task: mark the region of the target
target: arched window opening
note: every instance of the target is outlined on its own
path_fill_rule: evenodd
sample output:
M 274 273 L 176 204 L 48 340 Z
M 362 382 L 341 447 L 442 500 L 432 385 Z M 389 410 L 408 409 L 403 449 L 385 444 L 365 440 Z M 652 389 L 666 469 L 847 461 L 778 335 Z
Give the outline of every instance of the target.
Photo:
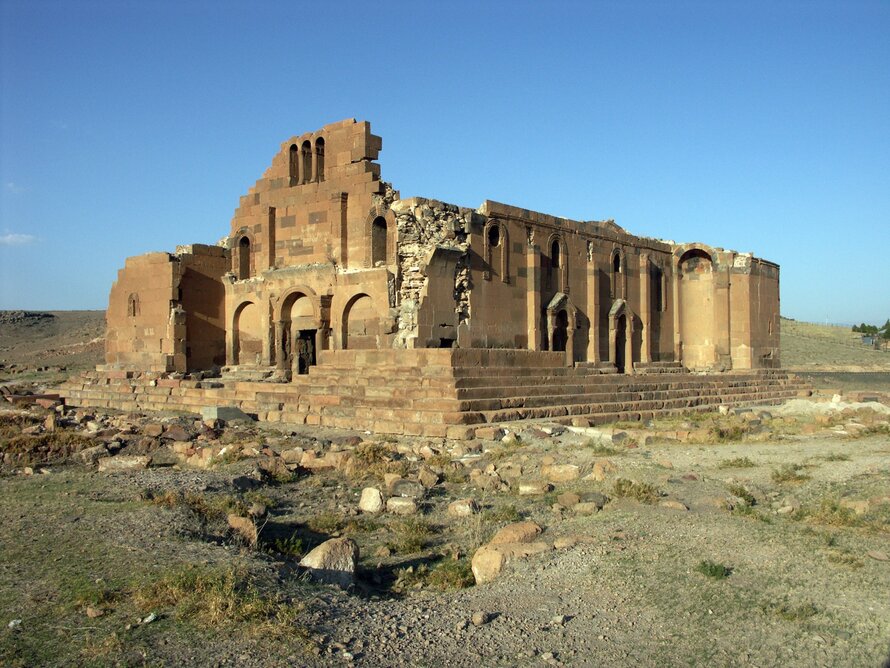
M 319 136 L 316 141 L 315 147 L 316 155 L 316 174 L 315 179 L 317 182 L 321 182 L 325 181 L 324 172 L 325 140 Z
M 612 258 L 610 294 L 612 299 L 623 298 L 622 265 L 622 258 L 619 250 L 614 250 Z
M 289 151 L 289 185 L 293 186 L 298 184 L 299 160 L 299 152 L 296 144 L 291 144 Z
M 564 256 L 562 241 L 559 237 L 553 237 L 550 243 L 549 265 L 547 268 L 547 286 L 558 291 L 565 291 L 565 275 L 564 266 L 566 259 Z
M 488 242 L 490 248 L 497 248 L 500 243 L 500 229 L 498 225 L 492 225 L 488 231 Z
M 553 269 L 557 269 L 561 267 L 560 246 L 559 239 L 554 239 L 551 246 L 551 265 Z
M 308 140 L 303 142 L 301 150 L 302 158 L 302 183 L 309 183 L 312 177 L 312 149 L 310 141 Z
M 378 262 L 387 262 L 388 254 L 387 223 L 383 217 L 376 217 L 372 223 L 371 236 L 371 265 L 375 267 Z
M 664 309 L 664 278 L 662 269 L 656 265 L 652 270 L 653 282 L 652 292 L 654 309 L 655 312 L 662 312 Z
M 134 293 L 129 295 L 128 302 L 127 313 L 129 317 L 135 317 L 140 314 L 139 301 L 138 294 Z
M 239 242 L 238 251 L 239 268 L 238 271 L 238 279 L 242 280 L 250 278 L 250 259 L 251 252 L 250 245 L 250 241 L 247 236 L 242 236 Z

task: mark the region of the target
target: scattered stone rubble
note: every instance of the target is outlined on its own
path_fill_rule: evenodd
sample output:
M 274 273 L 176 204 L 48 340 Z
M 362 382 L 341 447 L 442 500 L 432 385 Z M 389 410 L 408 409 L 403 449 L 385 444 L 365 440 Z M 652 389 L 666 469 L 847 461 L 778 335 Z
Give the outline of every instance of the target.
M 783 437 L 783 428 L 795 423 L 798 431 L 855 437 L 881 429 L 890 431 L 890 402 L 845 402 L 838 396 L 829 401 L 797 400 L 777 409 L 723 411 L 708 428 L 700 421 L 658 426 L 652 423 L 635 428 L 591 428 L 548 424 L 526 425 L 517 433 L 508 426 L 489 429 L 485 440 L 451 441 L 444 439 L 383 439 L 377 435 L 325 431 L 283 432 L 261 427 L 239 411 L 220 408 L 200 416 L 128 414 L 69 408 L 44 393 L 5 393 L 9 407 L 0 409 L 2 424 L 20 424 L 20 435 L 3 444 L 2 470 L 11 474 L 51 473 L 52 466 L 72 462 L 111 476 L 159 467 L 207 469 L 240 460 L 254 461 L 254 473 L 232 479 L 233 488 L 244 491 L 258 488 L 265 481 L 286 481 L 300 475 L 336 474 L 366 480 L 371 460 L 387 463 L 404 462 L 401 472 L 377 472 L 382 484 L 366 484 L 347 511 L 351 514 L 408 516 L 427 513 L 432 504 L 438 504 L 446 517 L 465 522 L 483 509 L 479 500 L 494 495 L 546 498 L 554 517 L 595 515 L 615 500 L 600 492 L 582 490 L 574 484 L 618 480 L 623 464 L 607 454 L 660 442 L 703 443 L 720 436 L 719 429 L 727 429 L 733 438 L 754 441 Z M 509 522 L 472 554 L 472 574 L 479 585 L 495 579 L 514 562 L 595 540 L 591 535 L 565 535 L 531 521 Z M 355 541 L 337 536 L 313 549 L 299 564 L 317 579 L 347 587 L 355 583 L 359 554 Z M 250 547 L 258 543 L 258 527 L 268 510 L 260 503 L 253 503 L 246 514 L 232 513 L 225 519 L 232 533 Z M 768 494 L 751 486 L 747 493 L 777 514 L 797 513 L 801 503 L 790 495 Z M 860 516 L 884 499 L 844 499 L 841 505 Z M 666 511 L 689 511 L 685 500 L 663 495 L 654 501 Z M 560 446 L 585 444 L 603 457 L 573 458 L 571 449 L 561 454 Z M 727 509 L 750 502 L 732 493 L 713 499 L 714 507 Z M 513 455 L 522 444 L 540 443 L 548 453 L 536 458 Z M 444 483 L 461 480 L 459 498 L 442 496 Z M 671 475 L 696 481 L 695 474 L 670 473 L 675 466 L 668 460 L 655 462 Z M 65 449 L 52 449 L 54 440 L 68 444 Z

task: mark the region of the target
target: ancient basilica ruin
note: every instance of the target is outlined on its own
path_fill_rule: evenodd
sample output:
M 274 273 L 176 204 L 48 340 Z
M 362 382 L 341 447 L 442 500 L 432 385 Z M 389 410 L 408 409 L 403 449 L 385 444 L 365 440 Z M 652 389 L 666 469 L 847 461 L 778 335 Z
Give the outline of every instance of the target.
M 779 266 L 759 258 L 698 243 L 681 244 L 631 235 L 612 221 L 574 221 L 487 200 L 476 210 L 419 197 L 405 198 L 380 176 L 381 138 L 371 133 L 370 123 L 350 119 L 286 140 L 261 178 L 242 196 L 227 236 L 215 246 L 197 244 L 127 259 L 110 293 L 105 366 L 67 386 L 68 401 L 131 408 L 196 409 L 206 405 L 235 404 L 262 419 L 466 438 L 482 425 L 539 418 L 584 423 L 727 403 L 779 400 L 794 393 L 794 384 L 779 369 Z

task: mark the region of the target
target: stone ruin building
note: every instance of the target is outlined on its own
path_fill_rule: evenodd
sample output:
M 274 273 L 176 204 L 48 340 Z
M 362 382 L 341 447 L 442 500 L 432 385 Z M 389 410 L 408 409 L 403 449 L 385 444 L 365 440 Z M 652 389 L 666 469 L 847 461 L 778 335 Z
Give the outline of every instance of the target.
M 715 404 L 779 400 L 795 393 L 794 382 L 779 370 L 779 267 L 770 261 L 700 243 L 679 244 L 630 234 L 612 221 L 575 221 L 486 200 L 477 210 L 418 197 L 405 199 L 381 178 L 378 156 L 383 142 L 366 123 L 350 119 L 286 140 L 263 175 L 240 200 L 227 236 L 215 246 L 196 244 L 127 259 L 110 292 L 105 365 L 67 385 L 67 402 L 121 407 L 196 410 L 206 405 L 235 404 L 261 419 L 466 438 L 482 425 L 539 418 L 587 423 Z

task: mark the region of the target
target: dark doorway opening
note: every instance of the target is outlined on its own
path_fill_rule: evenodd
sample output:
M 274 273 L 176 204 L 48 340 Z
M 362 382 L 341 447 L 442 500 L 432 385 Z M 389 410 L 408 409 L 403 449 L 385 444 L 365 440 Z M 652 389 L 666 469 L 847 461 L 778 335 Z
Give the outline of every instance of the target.
M 565 352 L 568 338 L 568 316 L 566 310 L 562 309 L 556 314 L 554 334 L 553 335 L 553 345 L 552 350 L 558 352 Z
M 625 314 L 621 314 L 617 319 L 616 326 L 615 362 L 618 373 L 625 373 L 626 359 L 626 330 L 627 320 Z
M 308 330 L 299 330 L 295 343 L 294 355 L 297 363 L 297 374 L 308 374 L 310 366 L 316 365 L 315 341 L 317 329 L 310 329 Z

